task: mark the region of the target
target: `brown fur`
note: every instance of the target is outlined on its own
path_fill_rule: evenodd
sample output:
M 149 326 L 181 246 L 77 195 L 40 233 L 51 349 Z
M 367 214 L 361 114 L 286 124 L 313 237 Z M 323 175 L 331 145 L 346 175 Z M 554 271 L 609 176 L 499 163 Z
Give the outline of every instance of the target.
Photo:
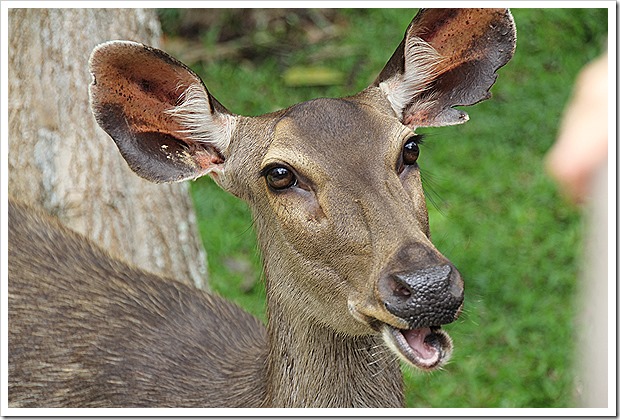
M 259 406 L 264 402 L 267 343 L 265 328 L 259 321 L 231 303 L 176 281 L 156 277 L 115 259 L 80 235 L 65 228 L 55 221 L 11 201 L 9 207 L 9 406 L 36 407 L 152 407 L 161 406 L 230 407 Z

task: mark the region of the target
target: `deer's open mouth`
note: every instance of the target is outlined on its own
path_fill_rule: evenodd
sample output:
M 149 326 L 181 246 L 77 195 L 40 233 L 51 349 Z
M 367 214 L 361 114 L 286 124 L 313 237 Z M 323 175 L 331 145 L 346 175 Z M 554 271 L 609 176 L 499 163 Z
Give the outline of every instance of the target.
M 396 328 L 387 324 L 383 324 L 381 328 L 382 335 L 387 345 L 398 355 L 404 360 L 410 364 L 423 370 L 432 370 L 439 367 L 449 360 L 452 350 L 452 340 L 441 328 L 437 326 L 403 330 Z
M 373 311 L 374 307 L 361 305 L 349 299 L 349 309 L 354 318 L 365 324 L 382 335 L 385 344 L 396 354 L 407 363 L 422 370 L 431 371 L 444 365 L 450 358 L 453 349 L 452 340 L 446 332 L 442 330 L 441 326 L 426 326 L 412 325 L 417 328 L 407 328 L 407 322 L 382 311 Z

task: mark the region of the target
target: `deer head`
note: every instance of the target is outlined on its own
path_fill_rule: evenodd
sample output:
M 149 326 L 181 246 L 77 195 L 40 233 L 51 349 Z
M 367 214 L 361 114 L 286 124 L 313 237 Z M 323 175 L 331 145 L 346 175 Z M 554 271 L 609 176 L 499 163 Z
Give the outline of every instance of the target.
M 265 267 L 270 321 L 300 326 L 318 325 L 344 337 L 382 336 L 388 346 L 406 361 L 422 369 L 432 369 L 447 360 L 453 345 L 441 326 L 458 318 L 463 302 L 463 282 L 456 268 L 432 245 L 418 162 L 421 137 L 415 129 L 459 124 L 469 120 L 466 113 L 453 107 L 471 105 L 490 97 L 489 90 L 496 78 L 496 70 L 508 62 L 515 49 L 515 28 L 507 9 L 424 9 L 413 19 L 400 45 L 374 83 L 357 95 L 336 99 L 314 99 L 259 117 L 237 116 L 219 103 L 192 70 L 163 52 L 134 42 L 112 41 L 96 47 L 89 62 L 93 80 L 90 90 L 92 109 L 100 126 L 113 138 L 126 161 L 137 174 L 154 182 L 174 182 L 209 175 L 223 188 L 249 203 L 254 215 Z

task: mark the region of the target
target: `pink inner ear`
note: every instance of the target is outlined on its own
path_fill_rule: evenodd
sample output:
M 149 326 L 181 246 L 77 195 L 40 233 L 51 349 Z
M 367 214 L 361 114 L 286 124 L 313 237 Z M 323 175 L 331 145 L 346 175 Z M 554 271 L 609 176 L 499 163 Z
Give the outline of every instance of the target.
M 202 150 L 196 151 L 193 155 L 193 159 L 196 164 L 205 171 L 207 172 L 213 169 L 215 166 L 223 164 L 225 160 L 223 156 L 215 150 L 203 149 Z
M 210 96 L 200 79 L 188 68 L 162 51 L 131 42 L 115 41 L 96 48 L 91 56 L 90 65 L 94 80 L 90 87 L 92 109 L 98 122 L 114 140 L 131 168 L 141 176 L 155 182 L 166 182 L 200 177 L 224 162 L 221 145 L 228 145 L 229 137 L 235 120 L 221 105 L 213 106 Z M 190 90 L 193 96 L 186 95 Z
M 513 55 L 516 43 L 516 32 L 513 19 L 508 9 L 484 9 L 426 9 L 418 23 L 418 18 L 410 34 L 419 36 L 431 45 L 443 58 L 437 65 L 437 75 L 433 90 L 441 93 L 437 96 L 438 110 L 459 106 L 472 105 L 490 97 L 489 90 L 496 80 L 496 71 L 507 63 Z M 460 123 L 465 121 L 462 113 L 445 115 L 443 119 L 453 123 Z
M 426 109 L 419 110 L 414 107 L 419 104 L 413 103 L 410 108 L 404 111 L 404 115 L 403 124 L 412 128 L 419 127 L 432 127 L 454 125 L 465 123 L 470 119 L 466 112 L 452 108 L 447 108 L 442 110 L 432 109 L 424 110 Z
M 468 121 L 467 114 L 452 107 L 472 105 L 490 97 L 489 91 L 497 76 L 495 72 L 509 61 L 514 52 L 516 35 L 513 19 L 508 9 L 422 9 L 414 19 L 407 32 L 405 38 L 375 82 L 387 95 L 395 111 L 404 123 L 412 127 L 453 125 Z M 438 53 L 434 59 L 431 51 Z
M 432 119 L 429 117 L 429 113 L 420 111 L 411 114 L 410 111 L 405 114 L 403 121 L 404 125 L 414 128 L 415 127 L 423 127 L 428 126 L 432 123 Z
M 132 131 L 144 132 L 155 131 L 172 134 L 180 130 L 181 126 L 164 112 L 176 105 L 182 92 L 177 88 L 181 85 L 195 83 L 197 78 L 194 77 L 173 61 L 143 45 L 129 42 L 111 42 L 98 47 L 93 53 L 90 63 L 95 82 L 91 87 L 91 99 L 94 106 L 119 106 L 123 111 L 124 118 L 130 121 Z

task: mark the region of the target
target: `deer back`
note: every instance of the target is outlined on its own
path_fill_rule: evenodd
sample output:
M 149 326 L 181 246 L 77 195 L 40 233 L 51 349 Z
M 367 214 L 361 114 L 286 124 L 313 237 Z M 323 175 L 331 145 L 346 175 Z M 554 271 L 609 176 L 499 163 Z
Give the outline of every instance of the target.
M 258 406 L 263 402 L 265 390 L 264 366 L 266 347 L 265 327 L 256 319 L 230 302 L 170 279 L 163 279 L 133 267 L 111 256 L 81 235 L 61 226 L 58 222 L 15 202 L 9 201 L 9 402 L 11 406 L 133 407 L 190 406 L 205 407 L 232 406 Z

